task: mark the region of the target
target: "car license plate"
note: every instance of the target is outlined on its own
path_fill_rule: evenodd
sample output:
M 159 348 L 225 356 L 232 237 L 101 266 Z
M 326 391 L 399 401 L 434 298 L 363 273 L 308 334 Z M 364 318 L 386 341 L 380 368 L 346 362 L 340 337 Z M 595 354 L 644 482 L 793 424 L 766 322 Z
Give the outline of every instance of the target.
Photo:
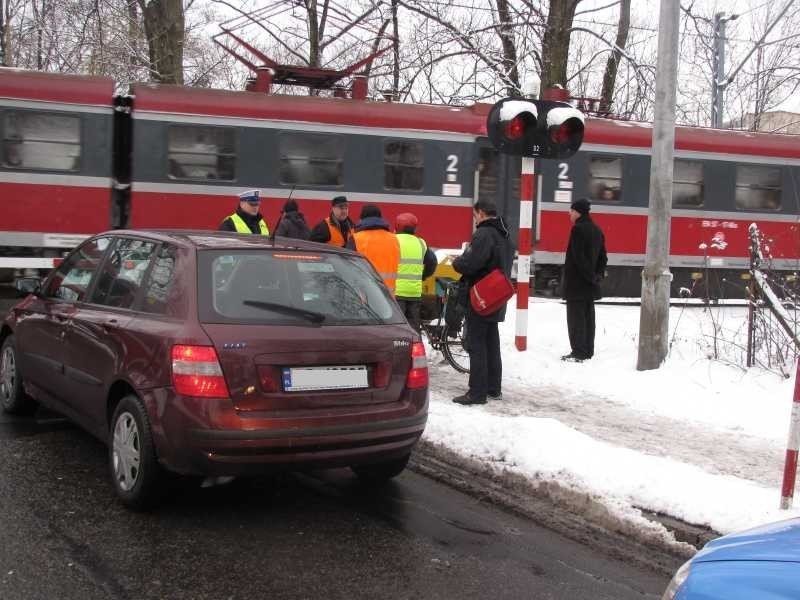
M 285 391 L 310 391 L 368 388 L 368 368 L 364 365 L 349 365 L 347 366 L 329 366 L 284 368 L 282 373 L 283 377 L 283 387 Z

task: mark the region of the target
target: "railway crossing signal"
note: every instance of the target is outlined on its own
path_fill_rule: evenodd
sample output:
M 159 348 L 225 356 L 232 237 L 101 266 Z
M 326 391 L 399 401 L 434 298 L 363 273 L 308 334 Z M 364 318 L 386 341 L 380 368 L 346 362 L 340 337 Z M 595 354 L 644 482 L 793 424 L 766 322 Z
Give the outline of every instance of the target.
M 517 309 L 515 345 L 519 351 L 527 350 L 528 307 L 530 286 L 533 222 L 535 195 L 535 158 L 550 159 L 565 159 L 574 155 L 582 144 L 584 133 L 584 114 L 565 102 L 506 98 L 493 106 L 487 118 L 487 133 L 492 144 L 501 153 L 521 156 L 520 201 L 517 270 Z
M 536 158 L 553 159 L 565 159 L 575 154 L 582 144 L 584 133 L 584 114 L 565 102 L 507 98 L 493 105 L 487 119 L 487 132 L 490 140 L 496 149 L 502 153 Z

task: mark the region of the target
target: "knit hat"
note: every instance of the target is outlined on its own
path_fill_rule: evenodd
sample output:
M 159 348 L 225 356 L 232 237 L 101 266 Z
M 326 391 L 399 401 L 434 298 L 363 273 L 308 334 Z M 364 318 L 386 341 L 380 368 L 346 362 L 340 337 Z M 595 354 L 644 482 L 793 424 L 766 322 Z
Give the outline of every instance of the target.
M 371 204 L 367 204 L 361 209 L 360 219 L 364 220 L 363 219 L 371 217 L 382 217 L 381 211 L 378 206 Z
M 285 203 L 281 211 L 285 213 L 288 212 L 298 212 L 298 205 L 296 201 L 292 199 L 288 199 Z
M 571 204 L 571 209 L 572 209 L 582 214 L 588 214 L 590 210 L 591 204 L 589 200 L 585 198 L 582 198 L 575 201 Z
M 348 203 L 346 196 L 337 196 L 332 199 L 331 204 L 333 207 Z

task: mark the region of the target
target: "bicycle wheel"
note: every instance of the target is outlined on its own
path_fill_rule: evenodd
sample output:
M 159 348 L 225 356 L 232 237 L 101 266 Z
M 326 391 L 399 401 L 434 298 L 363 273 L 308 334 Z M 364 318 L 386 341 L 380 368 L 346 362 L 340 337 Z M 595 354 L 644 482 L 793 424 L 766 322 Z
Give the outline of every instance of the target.
M 452 367 L 460 373 L 470 373 L 470 360 L 469 355 L 463 341 L 466 336 L 466 323 L 465 321 L 457 335 L 451 337 L 446 325 L 442 333 L 441 344 L 442 352 L 445 358 Z

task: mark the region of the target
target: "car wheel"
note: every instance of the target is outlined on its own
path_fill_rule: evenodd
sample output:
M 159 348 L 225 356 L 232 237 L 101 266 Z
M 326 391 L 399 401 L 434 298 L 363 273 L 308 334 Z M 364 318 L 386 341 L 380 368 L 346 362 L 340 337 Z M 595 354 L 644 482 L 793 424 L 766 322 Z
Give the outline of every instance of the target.
M 126 506 L 135 510 L 146 510 L 156 505 L 161 498 L 165 485 L 166 473 L 158 462 L 152 436 L 152 432 L 147 413 L 140 399 L 133 395 L 128 395 L 119 402 L 111 421 L 111 440 L 109 446 L 109 459 L 112 478 L 117 495 Z
M 14 335 L 9 335 L 4 341 L 0 350 L 0 401 L 3 411 L 10 414 L 33 414 L 37 403 L 24 392 L 22 380 L 19 369 Z
M 356 466 L 350 467 L 353 471 L 362 481 L 372 484 L 379 484 L 384 483 L 401 474 L 406 467 L 410 458 L 410 454 L 397 459 L 370 464 Z

